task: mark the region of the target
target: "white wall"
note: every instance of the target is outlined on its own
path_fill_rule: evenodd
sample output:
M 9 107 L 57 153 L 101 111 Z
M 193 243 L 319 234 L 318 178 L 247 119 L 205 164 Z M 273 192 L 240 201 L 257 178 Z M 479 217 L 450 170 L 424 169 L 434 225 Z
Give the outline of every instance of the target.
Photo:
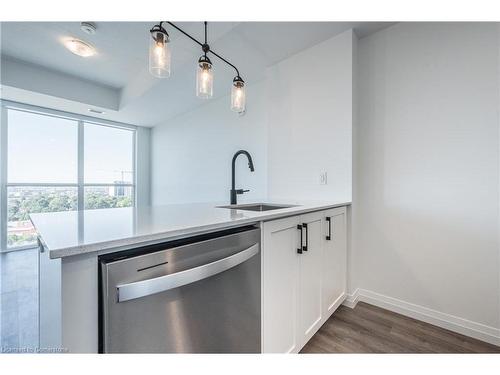
M 353 103 L 352 99 L 353 57 L 355 50 L 356 36 L 350 30 L 301 52 L 277 64 L 268 70 L 269 110 L 269 145 L 268 188 L 270 198 L 351 201 L 352 125 Z M 328 172 L 328 185 L 320 185 L 320 172 Z
M 234 153 L 240 149 L 245 149 L 251 154 L 254 162 L 255 172 L 251 173 L 244 155 L 239 156 L 236 165 L 236 188 L 250 189 L 249 193 L 237 197 L 239 201 L 263 199 L 267 194 L 267 130 L 265 104 L 265 86 L 263 82 L 247 86 L 248 107 L 245 116 L 240 116 L 230 110 L 230 98 L 226 96 L 211 102 L 193 111 L 153 128 L 152 133 L 152 203 L 157 204 L 196 202 L 229 202 L 229 191 L 231 187 L 231 161 Z
M 499 134 L 498 33 L 494 24 L 424 24 L 405 23 L 396 25 L 359 41 L 359 125 L 355 130 L 355 166 L 353 206 L 353 250 L 354 272 L 350 281 L 353 290 L 357 287 L 490 327 L 500 327 L 499 296 L 498 197 L 499 191 Z

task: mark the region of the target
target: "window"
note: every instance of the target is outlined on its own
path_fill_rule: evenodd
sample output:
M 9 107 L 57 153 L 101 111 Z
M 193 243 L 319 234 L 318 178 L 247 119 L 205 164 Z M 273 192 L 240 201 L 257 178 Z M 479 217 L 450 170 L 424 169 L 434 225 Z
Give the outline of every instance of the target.
M 110 127 L 106 127 L 84 122 L 84 179 L 85 183 L 84 202 L 85 209 L 90 209 L 114 207 L 125 207 L 132 206 L 134 173 L 134 157 L 133 152 L 134 136 L 132 132 Z
M 24 183 L 28 182 L 45 183 L 77 183 L 78 125 L 77 121 L 14 110 L 7 110 L 9 128 L 7 133 L 8 161 L 7 175 L 9 183 Z
M 133 148 L 133 134 L 132 132 L 114 128 L 85 123 L 84 126 L 84 137 L 85 141 L 84 154 L 84 174 L 86 183 L 103 183 L 114 184 L 118 182 L 131 184 L 133 180 L 133 154 L 131 151 Z
M 2 209 L 0 240 L 0 248 L 8 250 L 35 246 L 36 235 L 29 219 L 30 213 L 66 211 L 81 209 L 93 209 L 134 206 L 135 197 L 135 128 L 107 122 L 103 122 L 81 116 L 64 114 L 53 111 L 36 111 L 27 106 L 6 104 L 2 106 L 1 141 L 0 149 L 6 149 L 0 164 L 2 193 L 0 202 Z

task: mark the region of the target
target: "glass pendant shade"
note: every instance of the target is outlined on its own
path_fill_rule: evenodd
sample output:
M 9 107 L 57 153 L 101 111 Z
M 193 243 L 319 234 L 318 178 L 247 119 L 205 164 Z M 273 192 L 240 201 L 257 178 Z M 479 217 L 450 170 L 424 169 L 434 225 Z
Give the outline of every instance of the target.
M 231 110 L 236 112 L 241 113 L 245 111 L 246 101 L 246 97 L 245 86 L 244 82 L 240 77 L 236 77 L 233 81 L 233 84 L 231 92 Z
M 207 56 L 202 56 L 199 60 L 198 64 L 196 82 L 196 95 L 201 98 L 206 99 L 210 99 L 213 95 L 213 72 L 212 65 L 210 61 Z
M 159 30 L 152 30 L 151 33 L 149 55 L 149 70 L 152 75 L 159 78 L 167 78 L 170 76 L 171 56 L 171 52 L 169 46 L 169 40 L 168 35 L 166 32 Z

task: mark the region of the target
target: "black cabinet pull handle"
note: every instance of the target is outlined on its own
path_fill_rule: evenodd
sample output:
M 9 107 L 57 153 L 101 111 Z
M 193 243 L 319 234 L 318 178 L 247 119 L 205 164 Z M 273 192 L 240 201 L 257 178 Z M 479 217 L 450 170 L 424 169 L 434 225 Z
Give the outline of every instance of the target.
M 303 236 L 302 225 L 298 224 L 300 225 L 297 225 L 297 229 L 300 231 L 300 244 L 298 248 L 297 247 L 297 252 L 298 254 L 302 254 L 302 250 Z
M 305 242 L 306 244 L 302 248 L 303 251 L 308 251 L 308 227 L 306 223 L 303 223 L 302 226 L 305 230 Z
M 326 221 L 328 222 L 328 229 L 329 227 L 328 234 L 326 236 L 326 240 L 331 240 L 331 217 L 326 217 Z

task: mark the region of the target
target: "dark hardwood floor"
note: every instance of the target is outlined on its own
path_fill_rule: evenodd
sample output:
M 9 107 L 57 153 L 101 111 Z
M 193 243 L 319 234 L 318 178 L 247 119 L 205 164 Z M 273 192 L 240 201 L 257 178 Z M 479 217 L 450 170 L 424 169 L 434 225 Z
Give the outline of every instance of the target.
M 342 305 L 304 347 L 300 353 L 500 353 L 499 347 L 443 329 L 429 324 L 361 302 L 353 310 Z

